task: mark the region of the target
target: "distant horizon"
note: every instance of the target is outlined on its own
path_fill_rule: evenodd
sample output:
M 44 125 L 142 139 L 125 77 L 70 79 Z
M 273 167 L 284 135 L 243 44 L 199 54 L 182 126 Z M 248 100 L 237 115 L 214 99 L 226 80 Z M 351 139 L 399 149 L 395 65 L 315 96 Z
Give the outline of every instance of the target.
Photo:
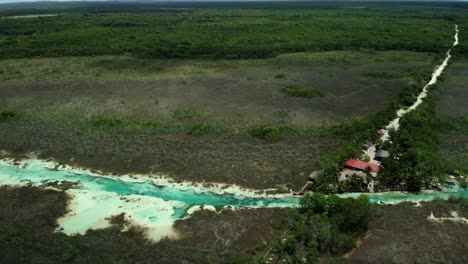
M 129 0 L 0 0 L 0 3 L 11 3 L 46 2 L 106 2 L 132 2 L 136 3 L 141 2 L 261 2 L 277 2 L 281 1 L 288 2 L 328 2 L 326 1 L 335 2 L 371 2 L 425 2 L 467 2 L 468 0 L 133 0 L 135 1 Z
M 360 2 L 364 3 L 381 2 L 406 2 L 410 3 L 413 2 L 429 3 L 433 2 L 458 3 L 468 2 L 468 0 L 0 0 L 0 5 L 7 4 L 16 4 L 39 3 L 41 2 L 46 3 L 55 3 L 86 2 L 94 2 L 127 3 L 132 3 L 137 4 L 142 3 L 146 4 L 153 3 L 173 3 L 208 2 L 217 3 L 224 2 L 228 3 L 243 2 L 352 2 L 356 3 Z

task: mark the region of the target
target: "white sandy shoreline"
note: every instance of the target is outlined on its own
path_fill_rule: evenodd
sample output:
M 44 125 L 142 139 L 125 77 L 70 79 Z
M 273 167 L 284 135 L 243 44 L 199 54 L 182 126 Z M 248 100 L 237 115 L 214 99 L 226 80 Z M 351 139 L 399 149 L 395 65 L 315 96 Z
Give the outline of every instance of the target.
M 158 197 L 136 194 L 123 195 L 103 188 L 102 184 L 92 181 L 86 182 L 76 179 L 79 184 L 65 190 L 69 198 L 67 208 L 67 213 L 57 220 L 59 227 L 57 231 L 70 235 L 85 234 L 89 230 L 107 228 L 111 226 L 110 219 L 123 213 L 125 219 L 128 224 L 123 227 L 122 231 L 126 231 L 132 226 L 142 228 L 147 239 L 156 242 L 164 238 L 178 239 L 180 235 L 173 227 L 175 221 L 187 219 L 197 211 L 202 210 L 216 211 L 215 207 L 208 204 L 190 205 L 181 200 L 166 200 Z M 181 183 L 176 183 L 166 178 L 156 178 L 146 175 L 128 175 L 116 176 L 101 174 L 85 169 L 69 166 L 60 165 L 56 162 L 40 160 L 35 158 L 30 158 L 19 161 L 6 158 L 0 160 L 0 164 L 6 168 L 6 172 L 0 172 L 0 186 L 23 186 L 30 185 L 58 190 L 60 189 L 46 184 L 52 177 L 48 179 L 44 174 L 48 171 L 55 171 L 99 178 L 104 178 L 131 183 L 150 183 L 158 187 L 165 187 L 182 191 L 189 190 L 197 194 L 232 195 L 240 200 L 250 198 L 293 198 L 293 195 L 273 195 L 257 190 L 246 189 L 236 186 L 219 184 L 207 187 L 200 184 L 187 182 Z M 34 175 L 34 177 L 18 175 L 14 171 L 9 175 L 8 168 L 22 169 Z M 267 207 L 278 207 L 291 206 L 293 205 L 270 202 Z M 244 206 L 248 208 L 254 208 L 267 206 L 261 204 Z M 231 210 L 237 210 L 237 206 L 222 206 Z
M 216 183 L 206 182 L 199 183 L 187 181 L 177 182 L 169 177 L 164 175 L 152 174 L 153 175 L 135 174 L 111 175 L 98 172 L 99 171 L 67 165 L 59 164 L 58 162 L 41 160 L 36 158 L 31 158 L 20 160 L 16 160 L 9 158 L 0 159 L 0 164 L 14 166 L 19 168 L 33 164 L 52 170 L 62 171 L 84 175 L 111 179 L 131 183 L 138 183 L 151 182 L 153 185 L 161 187 L 176 188 L 183 191 L 191 190 L 197 193 L 211 193 L 219 195 L 228 194 L 249 198 L 291 198 L 296 197 L 291 193 L 272 194 L 267 192 L 277 191 L 273 188 L 265 189 L 253 189 L 245 188 L 235 184 Z
M 95 181 L 81 181 L 77 179 L 78 185 L 74 185 L 65 191 L 69 197 L 66 214 L 57 220 L 59 226 L 57 230 L 68 235 L 85 234 L 89 230 L 111 227 L 110 218 L 123 213 L 127 224 L 122 228 L 123 232 L 134 226 L 143 228 L 145 236 L 151 241 L 156 242 L 164 238 L 178 239 L 181 235 L 173 228 L 175 221 L 190 218 L 196 211 L 203 210 L 217 211 L 215 206 L 209 204 L 210 201 L 200 201 L 193 203 L 188 202 L 182 198 L 179 200 L 177 196 L 166 200 L 156 196 L 137 194 L 123 194 L 104 188 L 105 184 Z M 291 195 L 279 195 L 259 194 L 258 190 L 243 189 L 237 186 L 223 187 L 218 186 L 206 187 L 200 184 L 188 183 L 183 184 L 171 182 L 167 179 L 155 179 L 149 176 L 141 175 L 131 175 L 117 176 L 101 175 L 88 170 L 69 166 L 63 166 L 56 168 L 58 164 L 52 161 L 45 161 L 32 158 L 16 162 L 12 159 L 0 159 L 0 165 L 5 171 L 0 171 L 0 185 L 17 186 L 23 186 L 30 185 L 58 190 L 60 188 L 53 187 L 47 184 L 51 180 L 70 177 L 70 173 L 89 177 L 104 178 L 131 183 L 151 183 L 158 187 L 162 186 L 178 191 L 189 190 L 196 194 L 232 195 L 238 200 L 229 205 L 221 206 L 232 211 L 240 208 L 283 207 L 294 207 L 299 205 L 298 198 Z M 390 192 L 369 194 L 371 201 L 379 203 L 393 204 L 405 201 L 414 202 L 431 201 L 434 197 L 449 198 L 450 194 L 433 191 L 424 191 L 417 195 L 400 192 Z M 261 203 L 248 203 L 236 207 L 236 203 L 249 198 L 258 198 Z M 362 193 L 348 193 L 338 195 L 343 198 L 357 198 Z M 46 172 L 64 172 L 66 176 L 60 175 L 47 177 Z M 278 198 L 278 202 L 270 200 L 263 204 L 262 199 Z M 22 177 L 20 170 L 24 170 L 26 174 Z

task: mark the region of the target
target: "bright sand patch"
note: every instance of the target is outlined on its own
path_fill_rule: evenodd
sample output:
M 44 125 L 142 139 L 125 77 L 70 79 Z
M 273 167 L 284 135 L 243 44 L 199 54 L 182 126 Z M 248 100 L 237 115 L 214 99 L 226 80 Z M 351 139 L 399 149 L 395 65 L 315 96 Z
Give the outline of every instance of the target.
M 200 184 L 180 183 L 175 183 L 166 178 L 154 178 L 142 175 L 129 175 L 119 177 L 94 173 L 89 171 L 66 166 L 60 168 L 56 163 L 32 159 L 16 162 L 4 159 L 0 161 L 0 185 L 21 186 L 31 184 L 35 186 L 50 185 L 46 188 L 54 188 L 52 183 L 72 182 L 77 183 L 65 191 L 70 198 L 67 209 L 67 214 L 57 220 L 60 228 L 56 229 L 68 235 L 84 234 L 89 230 L 111 227 L 110 218 L 124 213 L 125 219 L 129 224 L 121 231 L 125 231 L 132 225 L 143 229 L 147 238 L 153 241 L 158 241 L 163 238 L 177 239 L 179 235 L 173 227 L 175 221 L 191 215 L 198 210 L 207 210 L 216 211 L 214 205 L 224 207 L 248 207 L 252 208 L 261 207 L 290 207 L 299 205 L 297 198 L 288 197 L 284 195 L 262 195 L 260 191 L 243 189 L 235 186 L 224 186 L 214 185 L 210 187 L 204 187 Z
M 68 235 L 81 234 L 85 234 L 88 229 L 98 229 L 110 227 L 109 217 L 125 213 L 125 220 L 133 225 L 143 228 L 148 239 L 153 241 L 157 241 L 163 238 L 170 238 L 175 239 L 179 237 L 178 233 L 173 229 L 173 222 L 174 208 L 182 207 L 184 203 L 176 201 L 167 201 L 157 198 L 138 195 L 130 195 L 124 196 L 102 191 L 68 190 L 71 197 L 68 207 L 69 212 L 58 220 L 59 230 Z
M 462 224 L 468 224 L 468 219 L 464 217 L 459 216 L 457 212 L 453 211 L 450 212 L 451 217 L 435 217 L 432 211 L 430 215 L 431 216 L 428 216 L 427 220 L 430 221 L 437 223 L 442 223 L 446 221 L 450 221 Z
M 33 18 L 50 17 L 54 17 L 58 15 L 59 14 L 29 14 L 31 15 L 26 15 L 10 16 L 6 18 L 21 19 L 29 19 Z

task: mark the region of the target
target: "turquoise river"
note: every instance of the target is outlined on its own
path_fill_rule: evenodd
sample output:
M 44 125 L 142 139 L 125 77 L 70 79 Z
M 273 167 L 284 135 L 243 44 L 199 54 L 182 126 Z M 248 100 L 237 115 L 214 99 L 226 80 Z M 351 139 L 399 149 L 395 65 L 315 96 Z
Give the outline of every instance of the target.
M 175 183 L 163 178 L 156 178 L 142 175 L 136 176 L 112 176 L 66 167 L 58 167 L 55 163 L 32 159 L 17 164 L 10 160 L 0 160 L 0 185 L 21 186 L 29 185 L 55 188 L 62 183 L 68 183 L 67 192 L 70 197 L 68 208 L 69 212 L 58 220 L 59 227 L 58 231 L 71 235 L 76 234 L 84 234 L 87 230 L 107 227 L 111 225 L 108 220 L 111 216 L 125 213 L 126 219 L 132 224 L 146 228 L 148 237 L 156 241 L 164 237 L 171 237 L 175 238 L 179 235 L 172 227 L 175 221 L 189 217 L 194 212 L 201 209 L 213 210 L 229 207 L 234 210 L 240 208 L 293 207 L 298 206 L 299 198 L 291 195 L 268 195 L 259 191 L 242 189 L 237 187 L 215 186 L 208 187 L 201 185 L 185 183 Z M 468 197 L 468 190 L 455 187 L 453 189 L 442 191 L 427 190 L 419 193 L 392 192 L 384 193 L 368 193 L 369 199 L 373 202 L 392 204 L 404 202 L 415 202 L 430 201 L 437 198 L 444 199 L 451 197 Z M 361 193 L 346 193 L 338 196 L 356 198 Z

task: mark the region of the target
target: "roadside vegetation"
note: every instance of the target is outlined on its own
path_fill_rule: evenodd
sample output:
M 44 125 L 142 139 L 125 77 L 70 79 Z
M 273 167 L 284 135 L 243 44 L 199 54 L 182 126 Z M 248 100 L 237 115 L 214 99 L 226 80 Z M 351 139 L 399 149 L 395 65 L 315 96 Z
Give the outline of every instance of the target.
M 463 176 L 463 168 L 458 165 L 460 158 L 464 154 L 455 158 L 455 162 L 446 159 L 439 151 L 440 137 L 449 134 L 466 133 L 467 127 L 466 117 L 444 120 L 437 116 L 436 107 L 440 100 L 441 94 L 441 86 L 447 85 L 442 76 L 437 85 L 431 86 L 428 94 L 423 103 L 415 110 L 403 116 L 400 121 L 400 127 L 398 131 L 390 131 L 391 139 L 383 144 L 378 142 L 377 147 L 389 150 L 391 156 L 383 160 L 376 188 L 382 190 L 404 190 L 417 192 L 424 188 L 433 188 L 445 182 L 449 175 L 458 176 Z M 383 118 L 369 119 L 365 127 L 360 127 L 364 131 L 368 131 L 368 134 L 357 134 L 353 137 L 351 132 L 351 143 L 330 156 L 321 161 L 323 170 L 312 188 L 316 190 L 327 192 L 359 191 L 365 188 L 366 183 L 361 179 L 355 178 L 343 183 L 337 183 L 336 174 L 342 167 L 343 161 L 350 157 L 358 157 L 362 155 L 361 144 L 367 140 L 375 141 L 379 138 L 375 131 L 394 118 L 397 109 L 411 105 L 415 100 L 422 87 L 418 88 L 414 85 L 402 91 L 399 96 L 383 111 L 376 115 Z M 346 128 L 346 131 L 353 131 L 353 127 L 359 127 L 358 122 Z M 428 80 L 422 77 L 420 84 Z
M 437 152 L 438 142 L 438 132 L 441 127 L 441 123 L 435 115 L 435 101 L 437 90 L 436 86 L 432 86 L 431 91 L 420 106 L 415 110 L 402 117 L 400 121 L 400 129 L 395 133 L 391 133 L 391 140 L 392 144 L 387 143 L 383 146 L 393 154 L 388 158 L 383 160 L 382 166 L 382 170 L 379 174 L 382 187 L 389 187 L 408 190 L 409 191 L 419 191 L 421 188 L 434 187 L 434 184 L 443 183 L 447 174 L 452 172 L 451 168 L 446 166 Z
M 436 102 L 439 97 L 439 86 L 432 86 L 428 95 L 417 109 L 403 116 L 400 121 L 399 131 L 390 133 L 391 140 L 383 144 L 379 143 L 378 147 L 389 150 L 392 154 L 383 161 L 376 188 L 383 190 L 391 189 L 396 190 L 419 191 L 423 188 L 431 188 L 443 183 L 448 175 L 456 175 L 457 166 L 449 163 L 439 154 L 438 149 L 440 132 L 445 131 L 457 131 L 453 127 L 459 128 L 464 126 L 462 122 L 445 122 L 437 118 L 435 111 Z M 316 190 L 327 192 L 359 191 L 365 188 L 366 183 L 359 178 L 339 184 L 335 176 L 342 167 L 343 161 L 351 157 L 360 157 L 362 153 L 361 146 L 367 140 L 377 141 L 378 137 L 376 131 L 389 121 L 394 118 L 394 114 L 399 107 L 394 106 L 407 106 L 403 100 L 401 104 L 394 104 L 383 113 L 379 114 L 380 118 L 386 111 L 390 112 L 383 118 L 370 119 L 366 125 L 368 134 L 351 136 L 351 143 L 330 156 L 321 161 L 323 170 L 312 188 Z M 351 127 L 347 127 L 347 131 L 352 131 L 352 127 L 359 124 L 355 124 Z M 408 96 L 416 96 L 405 92 L 404 98 Z
M 466 176 L 465 155 L 468 144 L 463 139 L 468 133 L 468 123 L 463 100 L 457 100 L 467 96 L 466 89 L 460 89 L 466 81 L 460 71 L 460 59 L 456 57 L 437 85 L 431 87 L 429 94 L 415 111 L 410 112 L 401 119 L 399 132 L 391 134 L 392 144 L 385 144 L 384 148 L 389 149 L 393 155 L 383 161 L 381 175 L 381 181 L 384 187 L 395 187 L 412 191 L 418 191 L 422 188 L 429 188 L 443 183 L 450 176 L 458 177 L 462 187 L 466 187 Z M 447 138 L 454 138 L 459 140 L 457 146 L 445 144 L 445 150 L 454 151 L 455 155 L 448 155 L 441 148 L 442 142 L 447 142 Z M 453 110 L 447 115 L 447 107 Z M 447 105 L 447 100 L 453 100 L 450 105 Z M 453 99 L 452 94 L 458 96 Z
M 431 73 L 429 70 L 415 75 L 417 85 L 413 84 L 404 89 L 387 104 L 378 111 L 370 114 L 364 118 L 347 123 L 332 126 L 331 130 L 337 135 L 339 135 L 345 139 L 346 144 L 330 155 L 323 158 L 318 162 L 318 167 L 320 168 L 319 175 L 312 185 L 313 190 L 327 193 L 357 191 L 361 191 L 366 189 L 366 183 L 359 177 L 354 178 L 349 181 L 338 182 L 337 178 L 337 174 L 343 167 L 344 161 L 352 157 L 360 157 L 362 154 L 362 144 L 367 141 L 376 142 L 379 137 L 377 130 L 383 128 L 391 120 L 395 118 L 396 111 L 402 107 L 407 107 L 410 101 L 413 102 L 419 93 L 423 85 L 430 77 Z M 396 187 L 395 184 L 398 180 L 392 182 L 384 180 L 379 188 Z M 412 138 L 416 134 L 408 133 L 407 135 Z M 425 116 L 423 119 L 427 121 L 429 117 Z M 405 130 L 404 125 L 401 125 L 401 129 Z M 423 132 L 425 128 L 418 128 Z M 400 135 L 400 131 L 394 134 Z M 396 178 L 399 176 L 388 176 Z M 386 162 L 390 163 L 389 158 Z M 397 141 L 395 145 L 400 144 Z

